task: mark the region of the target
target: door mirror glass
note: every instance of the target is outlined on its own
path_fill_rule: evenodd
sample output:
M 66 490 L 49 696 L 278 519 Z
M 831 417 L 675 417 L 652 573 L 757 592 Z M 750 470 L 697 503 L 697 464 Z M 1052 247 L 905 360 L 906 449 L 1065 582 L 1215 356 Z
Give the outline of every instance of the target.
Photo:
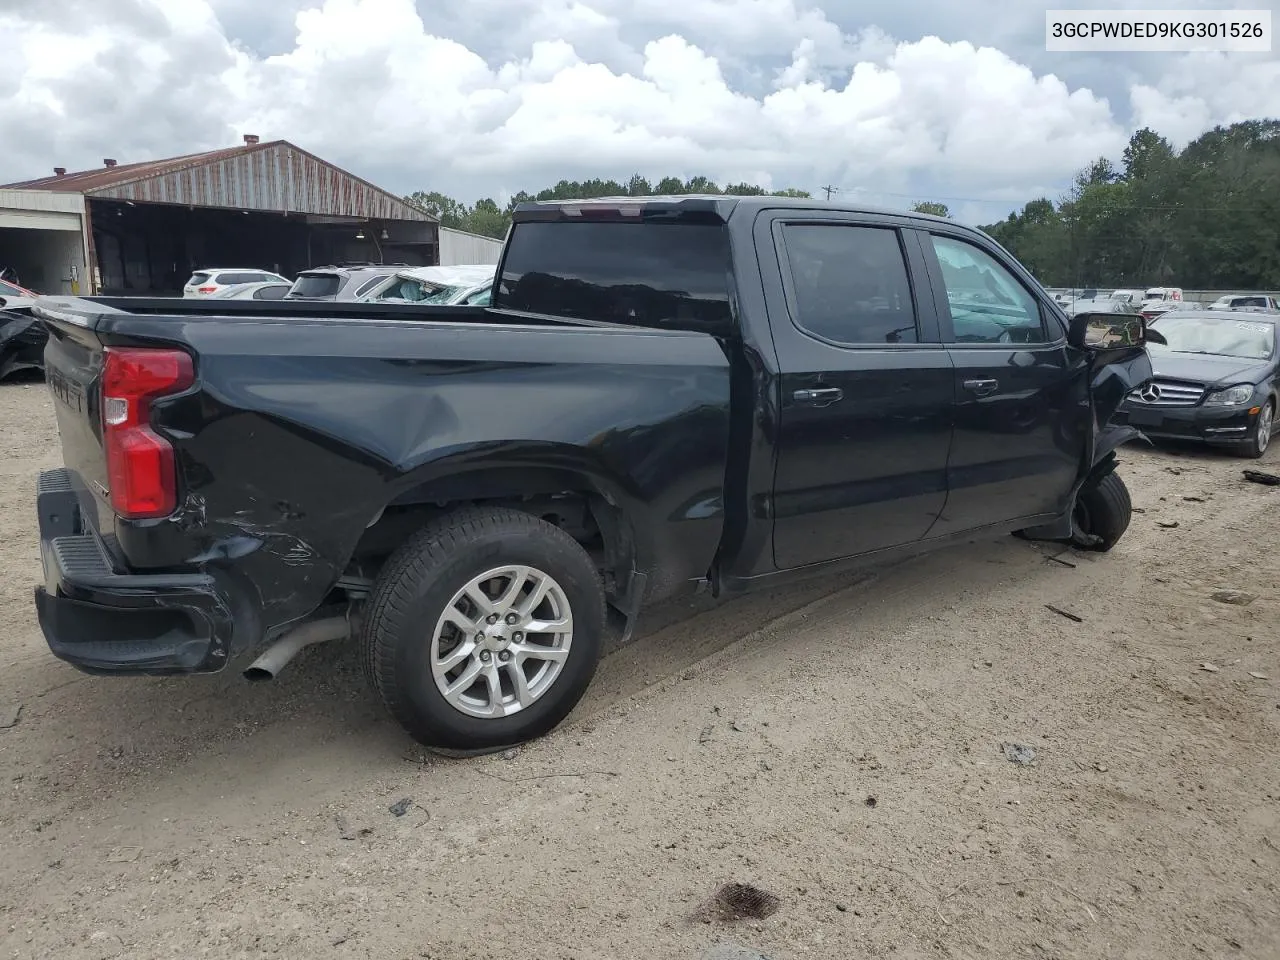
M 1142 348 L 1147 342 L 1162 342 L 1163 338 L 1148 328 L 1143 318 L 1137 314 L 1088 312 L 1078 314 L 1072 318 L 1069 340 L 1073 346 L 1096 351 Z

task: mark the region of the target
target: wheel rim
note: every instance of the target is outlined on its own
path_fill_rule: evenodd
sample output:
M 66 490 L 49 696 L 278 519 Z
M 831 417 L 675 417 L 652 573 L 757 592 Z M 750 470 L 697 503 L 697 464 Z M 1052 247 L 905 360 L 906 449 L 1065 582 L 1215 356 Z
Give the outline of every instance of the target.
M 1265 451 L 1269 445 L 1272 431 L 1273 413 L 1271 406 L 1268 403 L 1259 414 L 1257 425 L 1257 444 L 1260 451 Z
M 527 708 L 546 694 L 559 677 L 570 652 L 573 627 L 571 607 L 563 588 L 549 575 L 531 566 L 510 565 L 491 569 L 472 579 L 453 596 L 435 625 L 430 646 L 431 670 L 438 690 L 453 708 L 466 715 L 487 719 L 509 716 Z

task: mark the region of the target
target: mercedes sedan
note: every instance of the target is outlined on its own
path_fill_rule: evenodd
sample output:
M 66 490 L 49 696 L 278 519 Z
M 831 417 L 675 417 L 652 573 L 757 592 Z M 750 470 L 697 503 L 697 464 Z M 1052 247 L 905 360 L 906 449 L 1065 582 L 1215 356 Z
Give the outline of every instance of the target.
M 1267 450 L 1273 431 L 1278 400 L 1276 324 L 1280 314 L 1182 310 L 1165 314 L 1152 325 L 1167 342 L 1146 344 L 1154 372 L 1153 379 L 1126 398 L 1113 421 L 1133 425 L 1149 437 L 1199 441 L 1229 447 L 1241 455 L 1258 458 Z

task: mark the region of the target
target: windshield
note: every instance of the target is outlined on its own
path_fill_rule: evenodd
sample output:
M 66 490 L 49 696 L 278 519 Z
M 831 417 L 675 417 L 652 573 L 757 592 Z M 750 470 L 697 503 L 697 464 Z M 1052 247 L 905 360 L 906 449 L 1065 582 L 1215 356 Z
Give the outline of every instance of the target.
M 1165 352 L 1225 356 L 1261 360 L 1270 359 L 1275 347 L 1275 329 L 1272 323 L 1266 322 L 1179 316 L 1170 313 L 1158 324 L 1158 330 L 1167 342 L 1166 346 L 1149 342 L 1148 347 L 1153 352 Z

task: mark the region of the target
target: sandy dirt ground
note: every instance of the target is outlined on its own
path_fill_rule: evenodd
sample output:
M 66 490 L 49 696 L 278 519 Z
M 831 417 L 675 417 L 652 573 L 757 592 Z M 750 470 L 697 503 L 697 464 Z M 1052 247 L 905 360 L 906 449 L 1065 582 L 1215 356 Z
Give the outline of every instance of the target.
M 348 648 L 311 648 L 272 684 L 249 685 L 239 675 L 167 680 L 86 678 L 48 654 L 34 618 L 30 591 L 40 575 L 33 506 L 35 473 L 61 462 L 50 402 L 39 382 L 0 386 L 0 958 L 594 958 L 771 957 L 1105 958 L 1280 957 L 1280 564 L 1280 490 L 1242 481 L 1243 460 L 1204 452 L 1125 449 L 1122 467 L 1139 510 L 1129 534 L 1110 555 L 1070 553 L 1013 539 L 961 547 L 863 577 L 824 581 L 722 604 L 684 603 L 654 611 L 638 640 L 608 657 L 584 703 L 556 733 L 511 755 L 452 762 L 426 756 L 380 712 Z M 777 910 L 762 920 L 717 920 L 698 909 L 725 882 L 750 883 L 777 896 Z M 1009 762 L 1003 743 L 1033 748 L 1034 765 Z M 1245 605 L 1212 599 L 1222 589 L 1256 595 Z M 1280 446 L 1263 461 L 1280 468 Z

